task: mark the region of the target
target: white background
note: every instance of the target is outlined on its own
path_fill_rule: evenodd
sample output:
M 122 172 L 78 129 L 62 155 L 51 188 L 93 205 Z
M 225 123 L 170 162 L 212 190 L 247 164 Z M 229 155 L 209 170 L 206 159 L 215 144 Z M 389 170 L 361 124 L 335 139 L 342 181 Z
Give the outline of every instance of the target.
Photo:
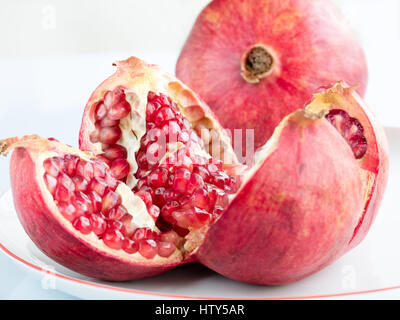
M 88 98 L 98 84 L 113 72 L 112 62 L 134 55 L 160 65 L 169 72 L 174 73 L 176 59 L 197 15 L 209 0 L 69 0 L 1 0 L 0 21 L 0 139 L 11 136 L 36 133 L 46 137 L 53 136 L 69 144 L 77 145 L 81 114 Z M 400 0 L 335 0 L 356 31 L 366 51 L 369 69 L 369 83 L 366 99 L 385 127 L 400 126 L 400 105 L 398 97 L 400 90 Z M 0 194 L 9 188 L 8 159 L 0 159 Z M 9 296 L 10 287 L 0 285 L 0 298 Z M 4 281 L 17 281 L 18 275 L 11 274 Z

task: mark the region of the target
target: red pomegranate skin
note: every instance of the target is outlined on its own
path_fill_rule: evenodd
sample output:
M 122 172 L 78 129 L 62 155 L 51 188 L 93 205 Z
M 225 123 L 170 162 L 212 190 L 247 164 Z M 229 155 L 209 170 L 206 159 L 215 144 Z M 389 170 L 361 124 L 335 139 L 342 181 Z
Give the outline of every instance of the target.
M 202 245 L 196 253 L 196 259 L 208 267 L 229 278 L 250 283 L 269 285 L 284 284 L 299 280 L 322 269 L 343 254 L 357 224 L 359 214 L 362 209 L 362 187 L 357 163 L 348 147 L 335 129 L 324 119 L 312 120 L 297 112 L 282 130 L 276 147 L 235 198 L 227 210 L 209 230 Z
M 74 236 L 54 215 L 48 205 L 51 200 L 46 200 L 35 175 L 37 171 L 35 159 L 26 148 L 17 148 L 12 155 L 10 165 L 11 184 L 15 208 L 22 225 L 29 236 L 41 251 L 57 262 L 79 273 L 104 280 L 117 281 L 133 280 L 156 275 L 173 268 L 182 262 L 173 261 L 169 264 L 147 265 L 121 259 L 116 254 L 110 254 L 92 246 L 87 242 Z
M 303 106 L 318 87 L 342 80 L 355 85 L 359 84 L 358 91 L 362 96 L 366 89 L 368 75 L 366 61 L 361 45 L 347 22 L 334 4 L 327 0 L 228 0 L 213 0 L 199 15 L 179 57 L 176 68 L 177 77 L 195 90 L 210 106 L 216 114 L 223 126 L 229 129 L 255 129 L 255 148 L 262 146 L 272 134 L 274 129 L 283 117 Z M 275 61 L 269 74 L 257 83 L 248 83 L 241 75 L 241 62 L 245 54 L 256 44 L 264 45 Z

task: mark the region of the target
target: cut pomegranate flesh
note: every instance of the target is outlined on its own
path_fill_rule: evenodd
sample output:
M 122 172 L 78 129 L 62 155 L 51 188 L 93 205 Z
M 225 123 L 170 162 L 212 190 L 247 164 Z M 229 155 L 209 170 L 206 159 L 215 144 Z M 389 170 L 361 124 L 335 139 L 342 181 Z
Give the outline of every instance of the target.
M 90 161 L 69 154 L 46 159 L 43 164 L 45 172 L 43 178 L 61 213 L 80 232 L 86 235 L 92 232 L 108 247 L 115 250 L 122 250 L 130 254 L 138 253 L 147 260 L 157 256 L 168 257 L 176 251 L 180 242 L 178 239 L 193 230 L 209 225 L 222 213 L 229 203 L 228 195 L 237 192 L 237 180 L 224 172 L 222 162 L 212 158 L 202 150 L 203 142 L 192 129 L 190 123 L 184 119 L 175 103 L 165 95 L 149 92 L 146 115 L 146 134 L 142 137 L 140 147 L 136 155 L 138 167 L 135 177 L 138 181 L 132 192 L 143 201 L 149 214 L 159 228 L 157 232 L 146 227 L 138 227 L 131 224 L 132 216 L 122 204 L 122 197 L 116 190 L 120 182 L 125 182 L 130 170 L 127 149 L 116 142 L 121 138 L 119 123 L 130 112 L 123 89 L 116 89 L 106 92 L 103 100 L 97 103 L 95 112 L 96 128 L 91 137 L 97 136 L 103 151 L 98 158 Z
M 356 159 L 360 159 L 364 156 L 367 151 L 367 141 L 364 135 L 364 129 L 360 122 L 355 118 L 350 117 L 346 111 L 339 109 L 332 109 L 326 116 L 326 118 L 339 132 L 347 142 L 351 148 L 353 152 Z

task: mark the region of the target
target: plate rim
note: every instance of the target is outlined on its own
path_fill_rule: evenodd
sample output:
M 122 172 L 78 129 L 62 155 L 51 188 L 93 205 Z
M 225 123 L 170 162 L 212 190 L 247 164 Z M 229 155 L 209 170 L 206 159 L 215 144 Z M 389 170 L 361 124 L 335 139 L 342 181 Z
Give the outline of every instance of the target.
M 96 283 L 86 280 L 79 279 L 56 272 L 52 272 L 53 275 L 61 279 L 82 285 L 86 285 L 104 290 L 109 290 L 132 294 L 143 295 L 148 295 L 156 297 L 163 297 L 179 299 L 211 300 L 289 300 L 312 299 L 320 299 L 327 298 L 344 297 L 354 295 L 360 295 L 400 289 L 400 285 L 375 289 L 357 291 L 353 291 L 341 293 L 336 293 L 320 295 L 299 296 L 279 297 L 215 297 L 195 296 L 161 293 L 140 290 L 134 289 L 122 288 L 115 286 Z M 47 274 L 49 272 L 30 262 L 29 262 L 12 252 L 0 242 L 0 248 L 7 256 L 16 261 L 23 264 L 23 265 L 41 273 Z

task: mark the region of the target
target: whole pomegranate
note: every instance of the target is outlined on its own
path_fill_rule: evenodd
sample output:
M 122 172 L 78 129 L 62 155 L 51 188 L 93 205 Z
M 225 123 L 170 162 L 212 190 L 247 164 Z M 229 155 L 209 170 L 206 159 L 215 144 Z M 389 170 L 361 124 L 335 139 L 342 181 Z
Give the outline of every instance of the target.
M 31 136 L 0 140 L 0 152 L 6 154 L 13 148 L 10 167 L 12 189 L 16 211 L 25 230 L 37 246 L 47 255 L 68 268 L 89 276 L 112 281 L 132 280 L 155 275 L 185 263 L 197 261 L 225 276 L 240 281 L 261 284 L 279 284 L 293 282 L 314 273 L 338 258 L 363 238 L 372 222 L 381 199 L 387 176 L 387 161 L 385 139 L 380 127 L 353 89 L 342 82 L 317 94 L 306 110 L 298 110 L 285 117 L 275 130 L 269 142 L 257 151 L 254 167 L 248 168 L 238 163 L 228 138 L 206 104 L 183 83 L 154 66 L 133 57 L 116 63 L 117 71 L 94 91 L 85 108 L 80 135 L 80 151 L 55 140 Z
M 255 141 L 255 148 L 262 146 L 268 140 L 283 117 L 303 106 L 318 87 L 341 80 L 354 85 L 359 85 L 357 91 L 363 96 L 367 83 L 367 67 L 363 51 L 350 27 L 336 7 L 328 0 L 213 0 L 200 14 L 196 21 L 177 62 L 176 73 L 178 77 L 197 92 L 210 106 L 224 127 L 230 129 L 254 129 Z

